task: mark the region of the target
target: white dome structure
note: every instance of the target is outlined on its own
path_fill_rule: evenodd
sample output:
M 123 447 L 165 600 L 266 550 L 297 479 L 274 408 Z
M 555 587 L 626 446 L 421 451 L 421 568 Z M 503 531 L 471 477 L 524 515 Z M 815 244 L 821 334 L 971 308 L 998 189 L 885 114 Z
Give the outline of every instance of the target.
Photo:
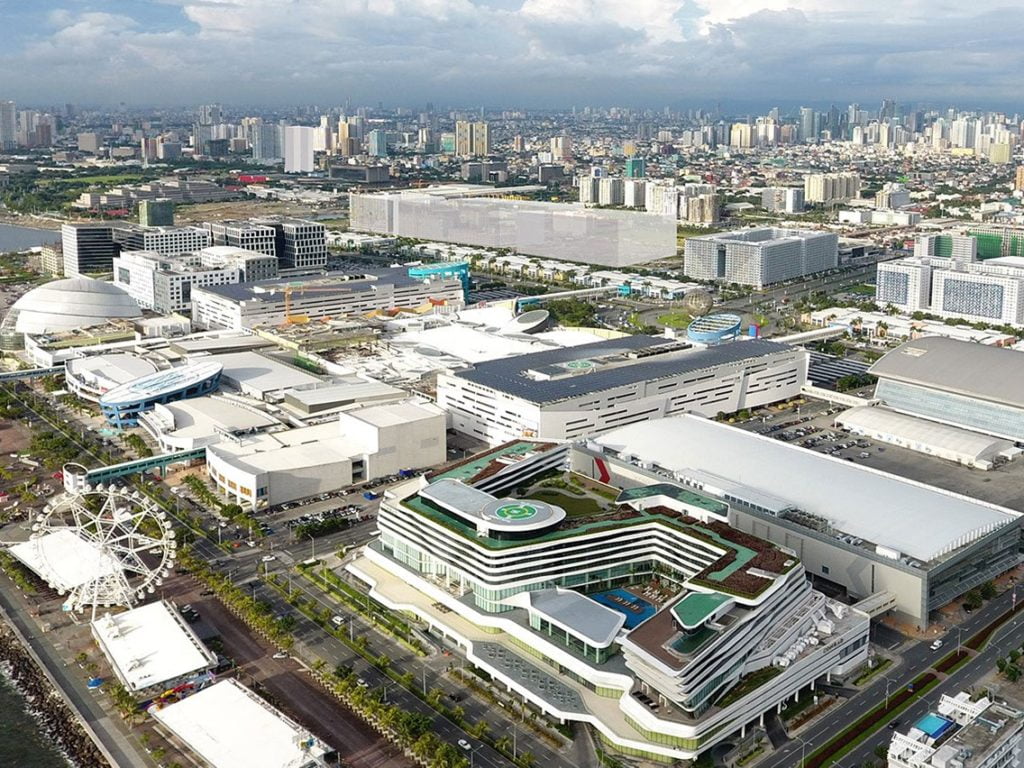
M 135 299 L 122 289 L 111 283 L 84 277 L 77 277 L 51 281 L 35 288 L 26 293 L 13 304 L 3 322 L 3 329 L 21 334 L 35 334 L 60 332 L 97 325 L 112 319 L 141 317 L 143 313 Z

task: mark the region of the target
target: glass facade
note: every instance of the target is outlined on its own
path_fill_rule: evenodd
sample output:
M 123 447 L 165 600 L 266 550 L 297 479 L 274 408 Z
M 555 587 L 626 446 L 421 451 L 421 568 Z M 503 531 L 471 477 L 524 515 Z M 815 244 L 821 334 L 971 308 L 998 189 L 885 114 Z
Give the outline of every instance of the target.
M 1024 440 L 1024 410 L 954 394 L 939 391 L 895 381 L 883 379 L 879 382 L 876 392 L 878 398 L 893 409 L 1017 441 Z

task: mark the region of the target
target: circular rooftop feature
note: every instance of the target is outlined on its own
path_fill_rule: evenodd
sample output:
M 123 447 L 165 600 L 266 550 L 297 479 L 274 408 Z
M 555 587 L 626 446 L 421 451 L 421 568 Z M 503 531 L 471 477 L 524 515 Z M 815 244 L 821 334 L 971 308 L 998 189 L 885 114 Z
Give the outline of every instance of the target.
M 517 316 L 503 331 L 505 333 L 535 333 L 541 331 L 547 326 L 550 316 L 549 310 L 544 309 L 533 309 L 525 312 Z
M 484 520 L 491 531 L 502 530 L 523 532 L 551 527 L 565 518 L 566 512 L 559 507 L 540 501 L 528 499 L 496 499 L 484 507 L 480 512 L 480 517 Z
M 742 322 L 742 316 L 732 313 L 719 313 L 697 318 L 687 327 L 687 336 L 692 341 L 709 344 L 715 344 L 734 339 L 739 335 Z
M 27 292 L 14 303 L 3 322 L 4 328 L 19 333 L 37 334 L 62 332 L 101 324 L 109 320 L 141 317 L 143 313 L 136 301 L 124 290 L 111 283 L 84 277 L 77 277 L 51 281 Z

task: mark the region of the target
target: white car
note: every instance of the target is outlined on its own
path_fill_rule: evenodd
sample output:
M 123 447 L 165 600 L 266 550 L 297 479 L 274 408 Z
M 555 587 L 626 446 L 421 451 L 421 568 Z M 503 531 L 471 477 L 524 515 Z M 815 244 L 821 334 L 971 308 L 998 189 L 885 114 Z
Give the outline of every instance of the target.
M 277 659 L 284 659 L 288 658 L 288 653 L 284 651 L 280 651 L 273 654 L 272 658 Z
M 464 739 L 459 739 L 457 743 L 463 749 L 468 751 L 472 748 L 470 743 Z
M 930 646 L 930 650 L 937 650 L 941 648 L 944 644 L 943 640 L 937 638 Z
M 277 560 L 275 555 L 271 555 L 267 554 L 269 555 L 264 555 L 261 559 L 262 562 L 267 563 Z
M 335 615 L 331 617 L 331 621 L 334 625 L 339 627 L 343 625 L 345 621 L 345 618 L 339 615 Z
M 368 688 L 369 684 L 362 678 L 358 678 L 357 681 L 357 685 L 362 688 Z

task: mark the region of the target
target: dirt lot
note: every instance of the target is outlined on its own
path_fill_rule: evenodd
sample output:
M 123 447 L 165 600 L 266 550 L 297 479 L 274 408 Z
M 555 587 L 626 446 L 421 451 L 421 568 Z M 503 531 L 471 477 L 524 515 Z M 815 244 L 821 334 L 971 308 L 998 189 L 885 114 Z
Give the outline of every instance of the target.
M 410 764 L 395 748 L 309 678 L 308 673 L 293 659 L 276 660 L 271 657 L 275 649 L 254 638 L 243 625 L 214 598 L 200 596 L 201 589 L 190 577 L 174 576 L 164 587 L 164 596 L 180 605 L 191 603 L 206 622 L 218 630 L 226 655 L 237 662 L 239 680 L 248 686 L 257 683 L 264 687 L 279 708 L 338 751 L 343 761 L 354 768 L 407 768 Z
M 177 225 L 196 224 L 208 221 L 219 221 L 257 216 L 278 215 L 308 217 L 313 212 L 309 206 L 275 201 L 241 200 L 180 206 L 175 208 L 175 221 Z

